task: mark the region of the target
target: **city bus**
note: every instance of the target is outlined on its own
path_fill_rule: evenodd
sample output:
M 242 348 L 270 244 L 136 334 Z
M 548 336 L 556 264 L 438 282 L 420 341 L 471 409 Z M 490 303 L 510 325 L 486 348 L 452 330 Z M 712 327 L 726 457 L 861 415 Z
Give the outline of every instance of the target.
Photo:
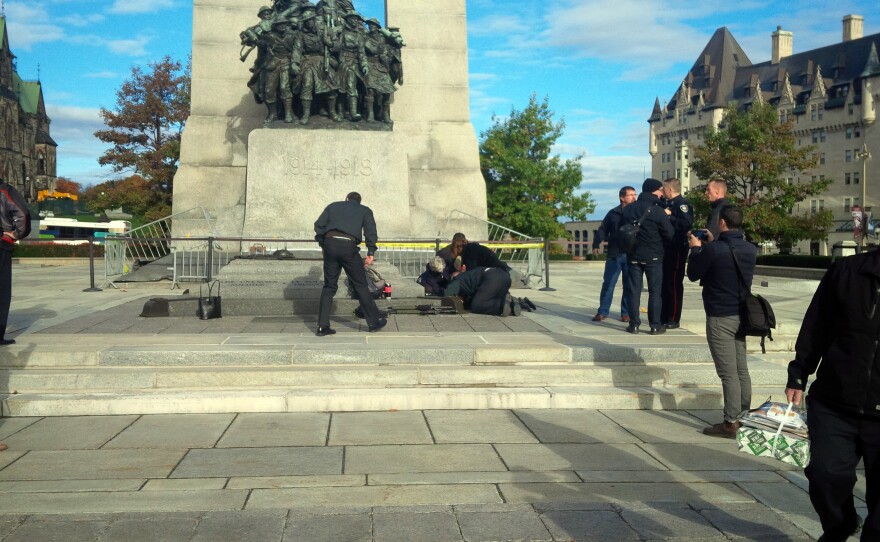
M 121 220 L 116 220 L 105 222 L 84 222 L 68 218 L 45 217 L 39 220 L 39 239 L 64 244 L 78 244 L 87 243 L 88 237 L 95 237 L 98 242 L 109 235 L 125 235 L 130 231 L 131 225 L 129 221 Z

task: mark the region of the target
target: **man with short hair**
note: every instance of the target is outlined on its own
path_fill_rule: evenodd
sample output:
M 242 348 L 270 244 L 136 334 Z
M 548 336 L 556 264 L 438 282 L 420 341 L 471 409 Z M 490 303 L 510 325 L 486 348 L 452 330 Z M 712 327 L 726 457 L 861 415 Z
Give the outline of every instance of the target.
M 711 209 L 710 216 L 706 225 L 706 230 L 709 232 L 708 241 L 712 241 L 718 238 L 720 234 L 719 222 L 721 210 L 732 203 L 726 198 L 728 187 L 726 181 L 716 178 L 709 180 L 705 187 L 705 195 L 710 203 Z
M 676 178 L 670 178 L 663 181 L 663 195 L 666 207 L 665 212 L 670 218 L 674 231 L 673 239 L 664 242 L 663 277 L 661 317 L 661 321 L 666 329 L 674 329 L 680 327 L 683 298 L 683 285 L 685 273 L 685 265 L 688 253 L 688 236 L 693 225 L 693 208 L 690 202 L 681 195 L 681 181 Z
M 630 321 L 626 331 L 635 334 L 639 333 L 640 319 L 639 309 L 643 278 L 647 277 L 649 294 L 648 307 L 648 315 L 650 326 L 650 334 L 655 335 L 665 333 L 666 329 L 662 325 L 660 314 L 662 299 L 662 262 L 664 254 L 663 241 L 672 238 L 674 230 L 660 200 L 663 184 L 658 179 L 650 178 L 643 182 L 642 191 L 637 200 L 623 209 L 623 223 L 640 223 L 635 249 L 627 253 L 629 288 L 630 294 L 628 305 L 630 312 Z
M 627 271 L 627 256 L 620 248 L 617 237 L 617 233 L 622 221 L 624 207 L 636 201 L 636 192 L 634 187 L 624 185 L 619 191 L 619 205 L 611 209 L 606 215 L 594 238 L 592 249 L 594 255 L 599 255 L 601 242 L 607 242 L 607 255 L 604 269 L 603 282 L 600 292 L 600 300 L 599 307 L 592 321 L 602 321 L 608 317 L 613 298 L 614 290 L 619 277 L 623 273 L 623 291 L 620 309 L 621 321 L 626 322 L 630 321 L 629 312 L 629 289 L 626 277 Z
M 344 270 L 356 294 L 370 332 L 378 331 L 387 324 L 387 319 L 381 316 L 380 312 L 369 292 L 363 267 L 372 265 L 377 247 L 378 236 L 375 221 L 371 209 L 361 204 L 361 194 L 352 191 L 346 197 L 345 201 L 332 203 L 326 207 L 314 225 L 316 240 L 322 248 L 323 259 L 324 285 L 320 296 L 317 336 L 333 335 L 337 332 L 330 327 L 330 315 L 333 299 L 337 291 L 340 272 Z M 363 239 L 367 247 L 368 255 L 363 261 L 359 255 L 359 245 Z
M 744 239 L 742 230 L 743 214 L 739 208 L 732 206 L 722 208 L 719 219 L 719 235 L 716 241 L 705 245 L 691 233 L 688 238 L 691 250 L 687 267 L 687 277 L 692 281 L 699 280 L 703 290 L 702 295 L 706 319 L 706 330 L 707 340 L 717 373 L 721 380 L 724 404 L 723 422 L 704 429 L 703 433 L 707 435 L 734 439 L 740 424 L 738 418 L 743 411 L 751 408 L 751 382 L 748 369 L 745 336 L 740 334 L 740 308 L 743 298 L 741 291 L 750 289 L 755 267 L 757 252 L 756 247 Z

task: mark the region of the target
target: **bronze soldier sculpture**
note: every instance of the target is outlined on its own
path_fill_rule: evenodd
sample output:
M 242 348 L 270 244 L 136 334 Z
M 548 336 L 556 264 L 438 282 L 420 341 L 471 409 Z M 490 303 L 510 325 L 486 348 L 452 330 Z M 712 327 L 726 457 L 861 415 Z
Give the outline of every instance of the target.
M 340 86 L 340 93 L 345 96 L 349 110 L 349 118 L 353 121 L 358 121 L 362 118 L 358 111 L 359 89 L 359 84 L 363 84 L 369 72 L 368 64 L 364 46 L 365 42 L 365 35 L 363 27 L 363 18 L 356 12 L 352 11 L 344 15 L 344 25 L 336 45 L 339 57 L 338 79 Z
M 272 122 L 278 119 L 278 112 L 277 101 L 280 95 L 284 110 L 284 121 L 291 124 L 295 119 L 293 112 L 293 95 L 290 76 L 297 69 L 292 64 L 295 36 L 290 21 L 281 18 L 277 18 L 273 21 L 272 30 L 261 37 L 267 52 L 267 59 L 264 65 L 266 69 L 264 98 L 268 113 L 263 126 L 267 126 Z
M 304 125 L 309 122 L 312 104 L 315 95 L 327 95 L 327 109 L 331 118 L 335 121 L 341 120 L 336 113 L 336 95 L 338 88 L 335 79 L 335 73 L 327 69 L 325 63 L 326 56 L 333 44 L 326 29 L 322 26 L 318 26 L 317 14 L 312 10 L 306 10 L 302 16 L 302 27 L 296 36 L 294 50 L 294 63 L 299 65 L 299 78 L 300 98 L 303 111 L 300 124 Z
M 374 122 L 375 100 L 378 95 L 380 112 L 379 119 L 386 123 L 391 123 L 390 110 L 391 99 L 395 89 L 390 73 L 390 68 L 394 59 L 391 47 L 382 31 L 382 25 L 377 19 L 373 18 L 366 21 L 369 31 L 365 46 L 368 60 L 369 72 L 365 79 L 366 92 L 365 107 L 368 122 Z

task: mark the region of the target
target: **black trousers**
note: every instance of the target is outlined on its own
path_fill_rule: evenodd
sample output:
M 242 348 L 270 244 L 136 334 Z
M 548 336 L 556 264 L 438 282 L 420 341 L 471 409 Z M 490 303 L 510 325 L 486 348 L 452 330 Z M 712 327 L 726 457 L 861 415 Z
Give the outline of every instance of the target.
M 868 514 L 861 535 L 862 542 L 880 540 L 880 513 L 878 509 L 880 486 L 880 418 L 873 418 L 839 411 L 807 396 L 808 414 L 807 418 L 810 435 L 811 460 L 805 471 L 809 484 L 810 499 L 818 515 L 826 538 L 829 542 L 844 541 L 856 526 L 856 512 L 854 503 L 853 490 L 857 480 L 856 469 L 860 459 L 864 462 L 865 474 L 867 480 L 866 499 Z
M 380 318 L 378 307 L 368 291 L 364 263 L 359 254 L 359 247 L 354 241 L 334 238 L 329 236 L 324 239 L 323 250 L 323 260 L 324 284 L 321 294 L 319 306 L 318 326 L 325 327 L 330 326 L 330 316 L 333 300 L 338 288 L 338 281 L 342 270 L 344 270 L 356 294 L 367 322 L 369 326 L 374 326 Z
M 12 251 L 0 247 L 0 339 L 4 339 L 11 300 L 12 272 Z
M 683 286 L 685 274 L 685 267 L 689 249 L 687 245 L 667 245 L 664 256 L 663 262 L 662 305 L 660 318 L 662 323 L 676 323 L 680 322 L 682 312 L 683 292 Z
M 501 313 L 512 283 L 512 279 L 506 270 L 498 268 L 488 268 L 482 275 L 478 286 L 470 301 L 470 311 L 477 314 L 496 315 L 500 315 Z
M 649 295 L 648 300 L 648 319 L 651 327 L 659 327 L 662 323 L 660 317 L 662 301 L 662 295 L 661 291 L 662 285 L 663 265 L 662 260 L 640 261 L 630 260 L 628 264 L 627 275 L 630 296 L 629 305 L 630 324 L 636 326 L 641 325 L 640 308 L 640 303 L 644 277 L 646 277 Z

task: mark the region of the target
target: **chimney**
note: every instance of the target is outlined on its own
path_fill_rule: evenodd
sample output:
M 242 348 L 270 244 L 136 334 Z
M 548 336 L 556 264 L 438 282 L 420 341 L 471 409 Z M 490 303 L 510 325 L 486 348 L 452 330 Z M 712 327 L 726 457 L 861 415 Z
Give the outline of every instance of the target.
M 792 56 L 793 33 L 789 31 L 784 31 L 781 26 L 777 26 L 777 30 L 772 35 L 772 64 L 778 64 L 782 58 Z
M 843 41 L 846 42 L 862 38 L 863 36 L 864 17 L 852 14 L 844 17 L 843 20 Z

